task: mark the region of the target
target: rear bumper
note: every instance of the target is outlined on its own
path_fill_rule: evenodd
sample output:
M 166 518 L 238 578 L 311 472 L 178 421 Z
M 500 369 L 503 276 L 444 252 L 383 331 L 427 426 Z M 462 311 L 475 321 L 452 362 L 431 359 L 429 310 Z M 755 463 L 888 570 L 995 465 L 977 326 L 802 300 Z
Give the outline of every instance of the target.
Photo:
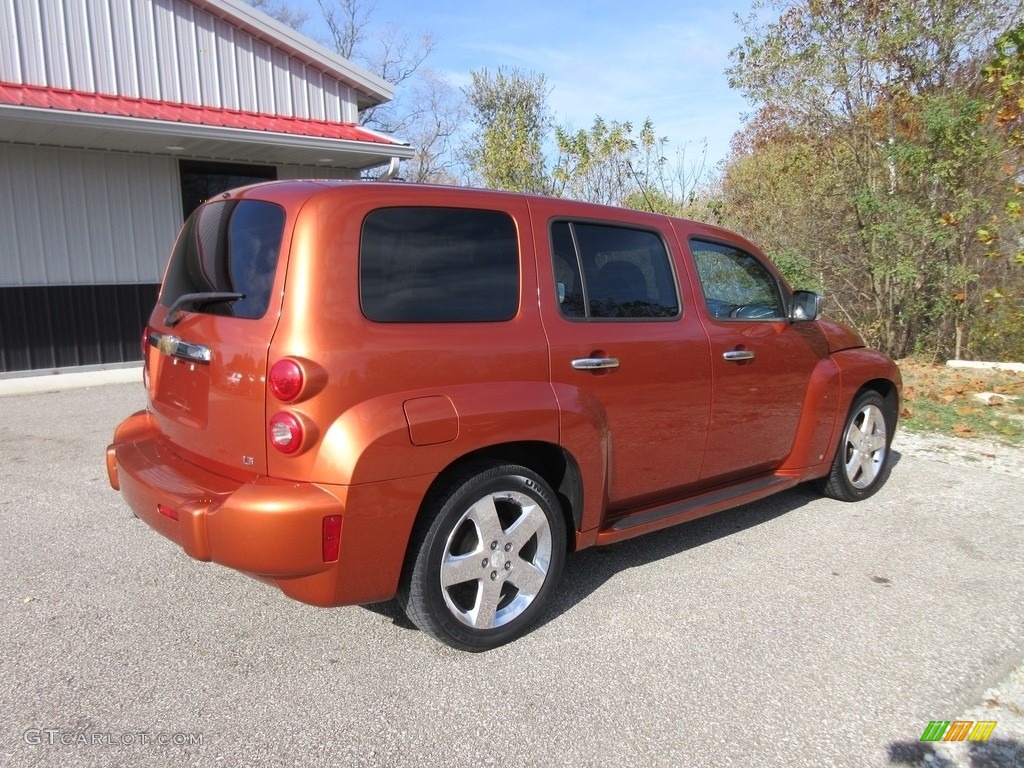
M 120 491 L 137 517 L 178 545 L 193 559 L 214 562 L 277 584 L 290 597 L 316 605 L 345 605 L 390 599 L 396 592 L 412 523 L 419 503 L 416 489 L 427 487 L 415 478 L 360 486 L 337 486 L 293 482 L 264 477 L 242 482 L 214 474 L 175 455 L 164 444 L 151 413 L 137 412 L 119 426 L 105 456 L 111 487 Z M 339 558 L 334 562 L 324 560 L 324 518 L 338 516 L 342 517 Z M 383 509 L 378 505 L 386 499 L 399 502 Z M 358 503 L 365 513 L 352 513 Z

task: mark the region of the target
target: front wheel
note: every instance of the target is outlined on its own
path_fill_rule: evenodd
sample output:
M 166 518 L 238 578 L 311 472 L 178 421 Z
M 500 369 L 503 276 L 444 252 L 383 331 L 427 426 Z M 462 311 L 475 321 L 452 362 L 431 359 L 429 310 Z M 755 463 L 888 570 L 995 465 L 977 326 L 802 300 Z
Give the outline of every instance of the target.
M 502 645 L 525 633 L 543 612 L 559 580 L 566 553 L 566 532 L 558 501 L 549 485 L 538 474 L 516 464 L 471 469 L 458 476 L 429 501 L 414 532 L 398 594 L 398 602 L 415 625 L 439 641 L 463 650 L 482 651 Z
M 888 476 L 890 460 L 890 447 L 894 424 L 890 423 L 885 402 L 877 392 L 868 390 L 858 396 L 851 407 L 829 475 L 820 482 L 819 488 L 826 495 L 842 501 L 857 501 L 871 496 L 883 485 Z

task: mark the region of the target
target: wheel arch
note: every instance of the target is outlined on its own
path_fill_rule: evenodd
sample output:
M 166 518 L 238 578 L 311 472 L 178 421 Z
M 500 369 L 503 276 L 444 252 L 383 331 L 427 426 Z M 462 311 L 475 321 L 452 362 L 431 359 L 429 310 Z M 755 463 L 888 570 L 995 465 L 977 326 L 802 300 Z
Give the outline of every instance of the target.
M 851 403 L 863 392 L 869 390 L 877 392 L 882 398 L 885 405 L 886 415 L 892 427 L 890 431 L 890 441 L 898 421 L 900 409 L 900 386 L 892 380 L 881 378 L 877 378 L 866 382 L 854 393 Z
M 892 360 L 876 350 L 857 348 L 834 353 L 831 357 L 839 369 L 842 392 L 825 463 L 819 466 L 830 467 L 837 451 L 840 437 L 854 402 L 866 391 L 874 391 L 882 398 L 886 416 L 890 426 L 890 440 L 895 431 L 900 411 L 902 392 L 902 377 L 898 367 Z
M 518 441 L 482 447 L 455 459 L 439 473 L 427 490 L 417 514 L 417 522 L 431 502 L 437 495 L 445 492 L 455 478 L 461 475 L 473 466 L 482 467 L 503 464 L 517 464 L 536 472 L 550 485 L 558 501 L 566 530 L 567 545 L 571 551 L 575 544 L 575 538 L 572 534 L 579 531 L 582 524 L 583 502 L 583 488 L 581 475 L 578 465 L 571 455 L 558 445 L 541 441 Z
M 839 441 L 853 405 L 864 392 L 871 391 L 876 393 L 882 398 L 886 417 L 891 427 L 889 431 L 889 438 L 890 444 L 895 431 L 900 409 L 901 382 L 897 374 L 896 381 L 882 377 L 871 378 L 860 384 L 856 389 L 848 390 L 849 396 L 845 398 L 845 406 L 834 425 L 832 436 L 829 443 L 830 447 L 826 457 L 826 461 L 819 466 L 830 467 L 839 448 Z
M 843 502 L 857 502 L 872 496 L 886 481 L 892 465 L 890 449 L 898 416 L 900 389 L 897 376 L 895 381 L 883 378 L 869 379 L 855 390 L 842 426 L 828 474 L 816 481 L 816 488 L 824 495 Z M 872 439 L 876 433 L 875 421 L 867 415 L 869 407 L 882 412 L 885 445 L 876 444 Z M 864 420 L 857 427 L 856 437 L 851 435 L 855 421 L 862 413 Z

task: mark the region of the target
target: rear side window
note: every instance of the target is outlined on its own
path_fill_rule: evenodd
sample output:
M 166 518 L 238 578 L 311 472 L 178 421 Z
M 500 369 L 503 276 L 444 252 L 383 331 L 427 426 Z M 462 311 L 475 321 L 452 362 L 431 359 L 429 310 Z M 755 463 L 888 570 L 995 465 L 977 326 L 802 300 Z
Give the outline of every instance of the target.
M 160 298 L 160 304 L 169 308 L 182 295 L 222 292 L 243 294 L 244 298 L 228 302 L 198 303 L 189 306 L 190 311 L 255 319 L 263 316 L 267 311 L 280 251 L 285 219 L 284 210 L 275 204 L 261 201 L 242 200 L 215 202 L 201 207 L 186 221 L 172 253 Z
M 665 244 L 659 235 L 651 231 L 612 225 L 560 221 L 552 224 L 552 250 L 559 306 L 564 316 L 574 318 L 611 319 L 661 319 L 678 317 L 680 312 L 678 293 Z
M 519 301 L 519 253 L 516 229 L 511 217 L 502 212 L 472 209 L 418 207 L 396 207 L 373 211 L 365 219 L 362 230 L 360 254 L 360 295 L 363 314 L 373 321 L 420 323 L 443 322 L 492 322 L 509 320 L 517 314 Z

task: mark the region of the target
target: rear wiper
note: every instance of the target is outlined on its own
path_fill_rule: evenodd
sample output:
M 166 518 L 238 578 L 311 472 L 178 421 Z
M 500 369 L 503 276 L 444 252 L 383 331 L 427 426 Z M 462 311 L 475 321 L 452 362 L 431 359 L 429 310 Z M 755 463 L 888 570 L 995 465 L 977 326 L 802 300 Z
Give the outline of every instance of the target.
M 186 305 L 197 307 L 209 304 L 223 302 L 231 302 L 245 298 L 245 294 L 234 292 L 202 292 L 185 294 L 177 298 L 171 306 L 165 318 L 164 323 L 171 328 L 178 323 L 185 315 L 183 309 Z

